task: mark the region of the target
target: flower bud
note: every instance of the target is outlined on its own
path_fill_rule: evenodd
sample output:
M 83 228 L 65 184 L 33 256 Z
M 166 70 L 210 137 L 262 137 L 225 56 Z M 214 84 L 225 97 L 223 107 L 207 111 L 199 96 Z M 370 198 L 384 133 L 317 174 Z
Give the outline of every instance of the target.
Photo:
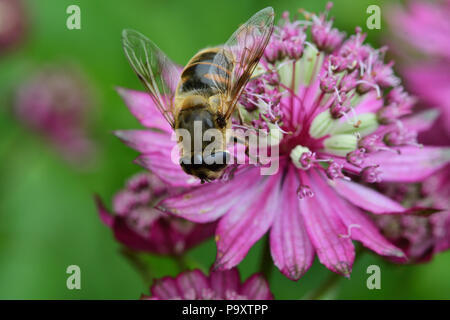
M 283 57 L 285 53 L 283 43 L 280 41 L 271 41 L 273 42 L 269 43 L 264 52 L 264 56 L 266 60 L 270 63 L 274 63 L 277 61 L 282 60 Z
M 365 168 L 361 171 L 361 176 L 363 180 L 369 183 L 372 183 L 381 182 L 381 172 L 378 165 L 374 165 L 376 166 L 369 166 Z
M 325 75 L 321 77 L 320 82 L 320 86 L 321 90 L 327 93 L 330 93 L 334 91 L 337 83 L 335 76 Z
M 358 143 L 358 147 L 364 149 L 368 152 L 374 152 L 379 150 L 382 146 L 380 142 L 380 137 L 376 134 L 372 134 L 374 135 L 369 135 L 362 138 Z
M 347 162 L 358 167 L 361 167 L 364 161 L 364 159 L 366 156 L 365 152 L 367 151 L 363 148 L 360 148 L 350 152 L 346 155 Z
M 309 148 L 299 145 L 298 145 L 293 149 L 291 150 L 290 157 L 297 168 L 303 169 L 307 169 L 310 167 L 306 166 L 305 168 L 304 164 L 306 164 L 305 161 L 306 159 L 302 156 L 304 155 L 308 155 L 312 154 Z
M 331 115 L 334 119 L 338 119 L 344 116 L 344 114 L 348 112 L 350 109 L 351 108 L 344 103 L 343 103 L 336 100 L 333 104 L 330 109 L 330 113 Z
M 312 198 L 314 195 L 314 193 L 309 186 L 305 185 L 300 185 L 297 190 L 297 195 L 299 199 L 310 198 Z
M 339 178 L 344 178 L 344 176 L 342 172 L 343 166 L 335 162 L 332 162 L 328 167 L 326 170 L 326 174 L 329 179 L 333 180 Z

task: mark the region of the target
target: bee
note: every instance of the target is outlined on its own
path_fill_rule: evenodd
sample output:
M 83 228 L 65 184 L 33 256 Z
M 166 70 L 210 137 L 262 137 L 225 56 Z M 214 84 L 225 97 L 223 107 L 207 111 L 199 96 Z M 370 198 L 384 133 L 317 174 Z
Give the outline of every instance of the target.
M 239 98 L 264 52 L 274 28 L 274 8 L 268 7 L 258 12 L 236 30 L 225 44 L 220 46 L 201 50 L 191 58 L 184 68 L 177 66 L 148 38 L 136 31 L 127 29 L 122 31 L 122 41 L 125 53 L 131 66 L 150 94 L 157 108 L 175 131 L 180 151 L 180 164 L 184 172 L 199 178 L 202 183 L 211 181 L 220 177 L 230 161 L 230 154 L 227 150 L 227 129 L 231 128 L 231 120 Z M 218 146 L 212 151 L 206 152 L 208 142 L 195 143 L 199 136 L 196 124 L 200 125 L 201 134 L 210 129 L 218 130 L 219 134 L 214 136 L 214 145 Z M 195 139 L 186 139 L 179 134 L 181 128 L 185 130 Z

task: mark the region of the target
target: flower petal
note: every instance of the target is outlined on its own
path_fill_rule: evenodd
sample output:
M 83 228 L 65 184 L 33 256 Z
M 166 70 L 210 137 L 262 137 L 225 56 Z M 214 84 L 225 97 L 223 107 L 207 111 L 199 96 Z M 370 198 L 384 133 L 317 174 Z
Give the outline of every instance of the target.
M 197 299 L 201 299 L 204 289 L 209 289 L 208 278 L 199 270 L 193 270 L 182 273 L 177 276 L 176 281 L 178 287 L 183 294 L 184 299 L 190 299 L 188 300 Z
M 189 175 L 184 172 L 179 164 L 179 154 L 178 149 L 174 150 L 177 146 L 174 140 L 172 141 L 169 134 L 148 130 L 119 130 L 114 132 L 126 145 L 144 154 L 135 160 L 136 163 L 158 175 L 161 180 L 173 186 L 188 187 L 199 184 L 200 180 L 193 176 Z
M 385 182 L 420 182 L 431 174 L 445 165 L 450 161 L 450 148 L 430 147 L 424 147 L 420 148 L 416 147 L 404 147 L 399 148 L 400 154 L 394 154 L 391 152 L 384 151 L 373 153 L 368 153 L 366 161 L 367 164 L 379 165 L 379 168 L 382 174 L 382 180 Z
M 159 206 L 161 210 L 169 212 L 173 214 L 195 222 L 208 222 L 216 220 L 230 210 L 233 205 L 249 201 L 243 195 L 248 191 L 253 189 L 248 188 L 260 179 L 259 170 L 254 167 L 249 170 L 238 174 L 231 180 L 225 183 L 221 181 L 217 181 L 206 184 L 190 190 L 184 193 L 169 197 L 163 200 Z
M 411 90 L 424 102 L 428 105 L 439 109 L 441 113 L 439 120 L 442 127 L 445 131 L 444 135 L 438 138 L 446 142 L 447 146 L 450 136 L 450 90 L 449 86 L 450 80 L 450 68 L 448 63 L 446 64 L 436 62 L 432 63 L 421 63 L 420 65 L 410 66 L 404 70 L 405 77 L 408 81 Z
M 147 153 L 158 152 L 167 154 L 168 160 L 170 160 L 170 156 L 173 148 L 176 148 L 176 142 L 171 140 L 171 136 L 169 134 L 165 133 L 148 130 L 118 130 L 113 133 L 120 139 L 128 146 L 142 153 Z
M 164 237 L 168 234 L 158 226 L 153 225 L 149 233 L 152 236 L 147 238 L 130 228 L 130 227 L 125 219 L 118 217 L 116 217 L 113 228 L 114 235 L 117 241 L 121 243 L 127 247 L 137 251 L 152 252 L 162 254 L 173 254 L 173 247 L 167 237 Z
M 354 109 L 357 115 L 359 115 L 365 113 L 375 113 L 382 107 L 384 103 L 383 99 L 379 98 L 377 92 L 374 90 L 372 90 L 363 95 L 361 100 L 357 103 L 357 105 Z
M 155 152 L 151 153 L 142 155 L 135 160 L 135 164 L 136 163 L 149 170 L 156 174 L 160 179 L 172 186 L 181 187 L 190 187 L 195 186 L 200 184 L 200 180 L 193 176 L 186 174 L 178 163 L 174 163 L 171 158 L 167 153 Z
M 372 189 L 357 183 L 340 179 L 329 180 L 329 184 L 335 189 L 337 193 L 354 205 L 375 214 L 400 213 L 406 210 L 402 205 L 395 201 Z
M 155 280 L 154 284 L 151 288 L 151 294 L 152 298 L 158 298 L 163 300 L 167 300 L 171 299 L 180 298 L 183 296 L 179 289 L 178 288 L 176 282 L 176 280 L 170 277 L 166 277 L 159 279 Z
M 434 109 L 430 110 L 414 113 L 416 114 L 406 117 L 402 118 L 402 123 L 403 127 L 411 131 L 422 132 L 430 129 L 433 125 L 437 119 L 439 115 L 439 111 Z
M 450 248 L 450 212 L 449 210 L 442 212 L 431 217 L 430 216 L 430 221 L 433 226 L 433 235 L 436 240 L 436 243 L 434 249 L 434 253 L 441 252 Z
M 312 265 L 314 258 L 314 249 L 306 231 L 305 224 L 299 208 L 299 200 L 295 191 L 299 183 L 293 168 L 290 168 L 283 185 L 283 189 L 285 200 L 281 201 L 279 211 L 274 220 L 270 233 L 270 243 L 271 253 L 275 264 L 280 270 L 285 275 L 292 280 L 298 280 Z
M 255 274 L 246 280 L 242 287 L 241 294 L 247 297 L 251 300 L 272 300 L 273 296 L 270 291 L 269 286 L 267 282 L 261 275 Z
M 332 203 L 336 213 L 341 219 L 347 229 L 347 233 L 340 237 L 347 238 L 359 241 L 364 245 L 380 255 L 396 257 L 397 258 L 405 256 L 403 252 L 394 246 L 381 235 L 374 223 L 367 215 L 363 213 L 357 208 L 343 199 L 336 192 L 331 192 L 327 194 L 328 203 Z M 319 181 L 323 188 L 327 187 L 325 178 Z
M 156 107 L 152 99 L 148 93 L 140 91 L 136 91 L 118 87 L 117 90 L 118 92 L 125 102 L 130 111 L 139 121 L 143 126 L 150 128 L 156 128 L 168 132 L 172 132 L 171 126 Z
M 94 198 L 97 208 L 101 221 L 107 226 L 111 228 L 113 226 L 115 218 L 114 217 L 106 208 L 103 203 L 101 199 L 97 194 Z
M 258 185 L 248 189 L 242 195 L 240 199 L 219 222 L 216 232 L 217 250 L 217 257 L 215 267 L 222 271 L 236 266 L 245 256 L 250 248 L 265 234 L 272 224 L 275 214 L 279 212 L 279 203 L 282 199 L 281 191 L 279 186 L 281 175 L 275 175 L 261 177 Z
M 240 284 L 240 279 L 238 270 L 235 268 L 229 270 L 219 271 L 211 271 L 210 276 L 210 281 L 212 290 L 222 299 L 226 299 L 227 292 L 238 292 Z
M 300 200 L 300 209 L 303 216 L 308 233 L 319 259 L 322 264 L 332 271 L 345 276 L 349 278 L 355 255 L 354 247 L 350 239 L 341 237 L 347 233 L 347 229 L 336 212 L 336 208 L 332 207 L 329 198 L 334 193 L 330 187 L 321 185 L 318 179 L 323 179 L 314 171 L 309 169 L 309 174 L 302 173 L 302 182 L 310 186 L 314 193 L 313 197 Z

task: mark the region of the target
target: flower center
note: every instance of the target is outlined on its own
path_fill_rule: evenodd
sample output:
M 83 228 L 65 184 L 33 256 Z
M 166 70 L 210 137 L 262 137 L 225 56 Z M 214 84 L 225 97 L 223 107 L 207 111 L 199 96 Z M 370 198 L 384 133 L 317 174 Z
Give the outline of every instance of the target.
M 403 126 L 400 117 L 410 113 L 414 100 L 403 90 L 393 72 L 391 63 L 384 63 L 385 48 L 375 49 L 364 43 L 365 37 L 360 28 L 356 28 L 356 33 L 348 38 L 332 26 L 332 20 L 327 19 L 328 8 L 324 14 L 316 15 L 304 12 L 305 20 L 291 21 L 288 15 L 283 15 L 281 24 L 276 27 L 253 78 L 247 86 L 240 100 L 247 118 L 251 119 L 254 128 L 267 130 L 278 129 L 280 133 L 274 140 L 279 146 L 279 156 L 290 159 L 295 168 L 305 171 L 314 168 L 322 171 L 330 179 L 348 179 L 356 177 L 370 183 L 381 182 L 382 173 L 379 166 L 366 160 L 368 154 L 383 151 L 399 152 L 398 146 L 418 146 L 415 134 Z M 314 194 L 310 187 L 301 183 L 297 192 L 300 198 L 310 197 Z

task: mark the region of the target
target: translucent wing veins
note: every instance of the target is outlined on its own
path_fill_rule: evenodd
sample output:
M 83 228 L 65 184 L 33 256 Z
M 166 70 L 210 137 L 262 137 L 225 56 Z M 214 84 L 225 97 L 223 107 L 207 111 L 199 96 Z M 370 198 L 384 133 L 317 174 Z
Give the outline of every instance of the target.
M 124 51 L 131 66 L 141 81 L 148 90 L 157 108 L 173 128 L 174 124 L 173 106 L 175 93 L 178 82 L 180 78 L 181 68 L 176 65 L 149 39 L 137 31 L 127 29 L 122 31 L 122 40 Z
M 221 91 L 223 95 L 231 99 L 227 103 L 227 109 L 223 111 L 225 119 L 228 119 L 232 114 L 239 98 L 264 52 L 273 31 L 274 17 L 274 13 L 273 8 L 269 7 L 258 12 L 250 18 L 247 22 L 237 29 L 226 43 L 222 46 L 221 53 L 216 55 L 213 64 L 227 68 L 230 57 L 233 61 L 233 70 L 231 74 L 227 79 L 227 86 L 217 83 L 216 87 Z M 222 88 L 226 86 L 226 93 Z

